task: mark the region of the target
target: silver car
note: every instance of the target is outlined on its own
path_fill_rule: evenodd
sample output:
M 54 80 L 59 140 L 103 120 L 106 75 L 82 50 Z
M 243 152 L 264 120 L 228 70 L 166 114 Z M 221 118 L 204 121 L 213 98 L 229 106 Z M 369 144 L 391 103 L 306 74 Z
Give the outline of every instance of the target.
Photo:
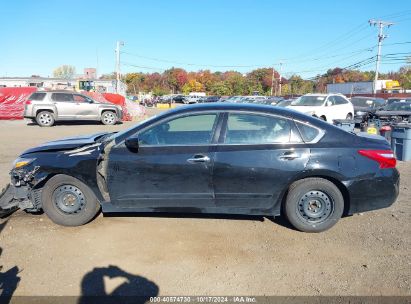
M 26 102 L 24 112 L 24 117 L 31 119 L 39 125 L 43 127 L 50 127 L 57 121 L 89 120 L 96 121 L 100 121 L 104 124 L 109 125 L 113 125 L 122 120 L 122 110 L 120 106 L 109 103 L 103 103 L 96 101 L 89 97 L 75 92 L 63 91 L 49 91 L 45 92 L 36 92 L 31 95 Z

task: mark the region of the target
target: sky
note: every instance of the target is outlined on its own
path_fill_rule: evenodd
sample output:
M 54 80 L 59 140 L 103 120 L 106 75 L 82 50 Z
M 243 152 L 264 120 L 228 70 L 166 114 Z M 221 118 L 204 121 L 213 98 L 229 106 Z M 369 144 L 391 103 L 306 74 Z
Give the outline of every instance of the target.
M 315 0 L 310 1 L 230 0 L 133 0 L 101 1 L 5 0 L 0 7 L 1 46 L 0 51 L 0 77 L 7 77 L 39 75 L 44 77 L 52 76 L 53 69 L 64 64 L 74 65 L 79 75 L 87 67 L 97 67 L 99 75 L 115 71 L 115 41 L 125 41 L 121 51 L 121 72 L 159 72 L 172 67 L 181 67 L 191 71 L 209 69 L 213 71 L 235 70 L 245 73 L 255 68 L 274 66 L 278 71 L 281 63 L 282 74 L 286 77 L 297 74 L 307 78 L 326 72 L 328 68 L 350 66 L 376 55 L 377 28 L 368 24 L 368 19 L 380 19 L 394 22 L 393 26 L 384 29 L 384 33 L 390 36 L 383 41 L 382 55 L 402 53 L 396 56 L 404 57 L 411 54 L 411 0 L 396 0 L 394 6 L 384 0 L 347 0 L 343 1 Z M 381 66 L 381 72 L 396 70 L 403 65 L 404 61 L 386 60 Z M 374 70 L 376 64 L 371 62 L 359 69 Z

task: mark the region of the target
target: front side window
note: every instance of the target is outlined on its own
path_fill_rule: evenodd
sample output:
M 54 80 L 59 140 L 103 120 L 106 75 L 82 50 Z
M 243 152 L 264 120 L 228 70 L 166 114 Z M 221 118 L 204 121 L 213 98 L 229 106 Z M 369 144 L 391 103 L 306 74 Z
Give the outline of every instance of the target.
M 74 96 L 74 101 L 79 103 L 82 102 L 87 102 L 88 100 L 85 96 L 76 94 Z
M 73 101 L 73 94 L 63 93 L 54 93 L 51 95 L 51 99 L 54 101 L 68 102 Z
M 282 143 L 288 143 L 292 139 L 292 135 L 290 123 L 287 119 L 271 116 L 254 114 L 230 113 L 228 117 L 227 128 L 225 139 L 225 144 L 259 144 Z
M 346 100 L 342 97 L 338 96 L 334 96 L 335 102 L 336 100 L 336 105 L 340 105 L 349 103 L 346 101 L 348 100 Z
M 158 124 L 144 131 L 139 134 L 139 141 L 141 146 L 148 145 L 205 145 L 211 143 L 214 129 L 217 119 L 217 113 L 207 114 L 192 115 L 178 118 Z

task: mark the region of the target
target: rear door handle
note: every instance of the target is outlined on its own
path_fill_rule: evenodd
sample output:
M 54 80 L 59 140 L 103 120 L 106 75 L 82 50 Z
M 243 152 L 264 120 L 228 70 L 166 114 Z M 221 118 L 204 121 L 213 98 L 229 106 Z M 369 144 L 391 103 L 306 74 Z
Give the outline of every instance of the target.
M 288 151 L 286 152 L 285 152 L 279 156 L 280 159 L 285 160 L 291 160 L 302 157 L 297 153 L 294 151 Z
M 196 154 L 198 155 L 195 155 L 191 158 L 187 159 L 187 162 L 192 163 L 206 163 L 210 162 L 210 158 L 208 156 L 200 154 Z

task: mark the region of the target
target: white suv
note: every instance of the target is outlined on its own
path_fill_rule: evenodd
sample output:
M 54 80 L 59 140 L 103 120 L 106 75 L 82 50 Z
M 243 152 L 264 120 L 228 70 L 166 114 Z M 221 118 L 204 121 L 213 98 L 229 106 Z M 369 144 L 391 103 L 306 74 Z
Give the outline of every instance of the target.
M 300 97 L 296 100 L 291 103 L 287 108 L 289 108 L 321 119 L 331 123 L 336 119 L 352 119 L 354 112 L 353 106 L 349 100 L 344 96 L 340 94 L 307 94 Z

